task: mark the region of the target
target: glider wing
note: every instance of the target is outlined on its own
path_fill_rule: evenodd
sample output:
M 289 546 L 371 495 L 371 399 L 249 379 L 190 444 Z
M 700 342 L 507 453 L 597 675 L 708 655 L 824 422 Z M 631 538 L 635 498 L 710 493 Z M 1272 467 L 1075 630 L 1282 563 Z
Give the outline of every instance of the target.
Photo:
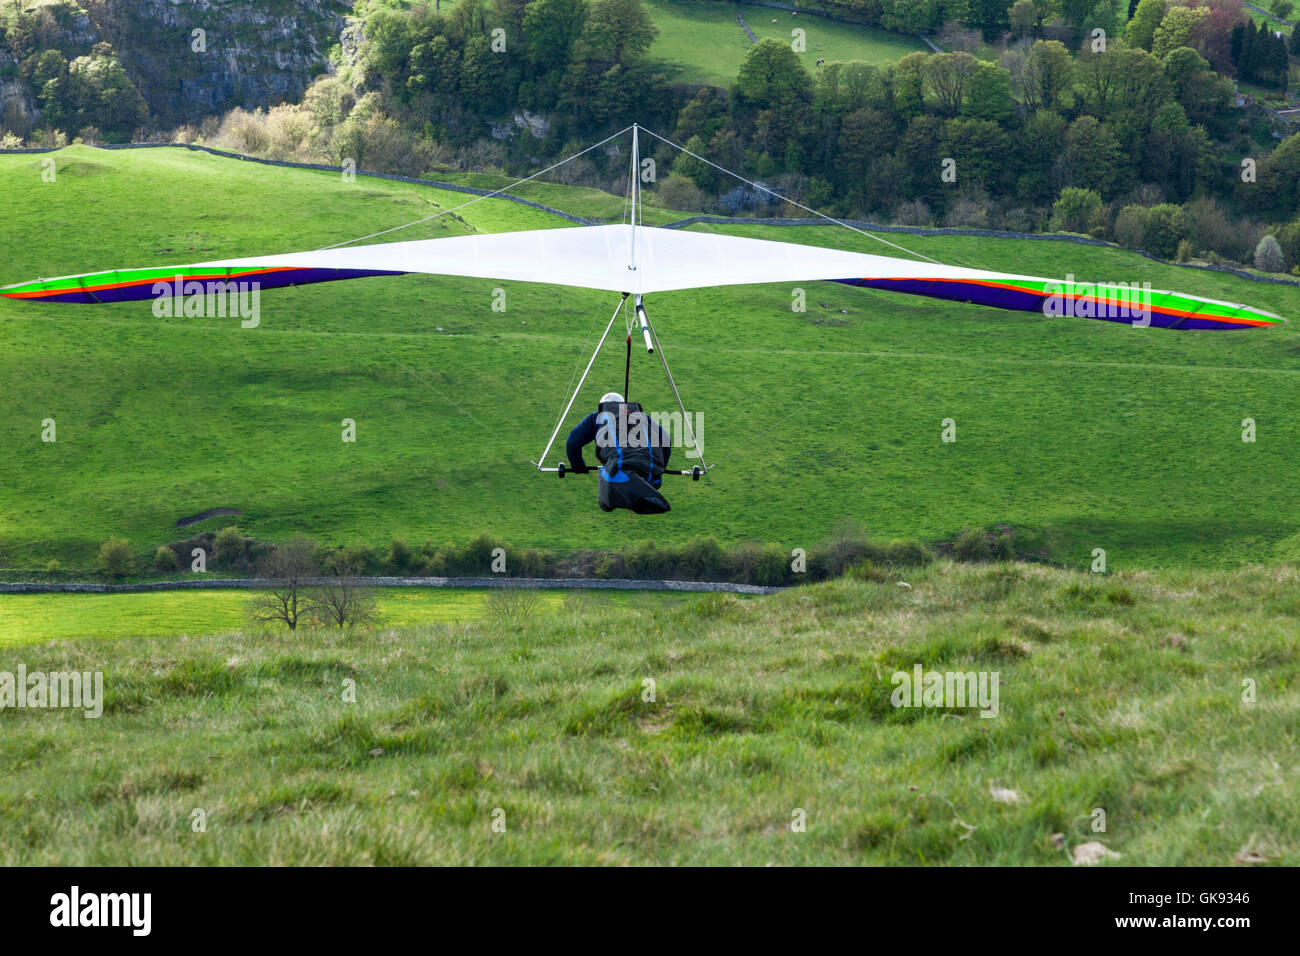
M 826 280 L 862 287 L 1026 311 L 1180 329 L 1229 329 L 1270 326 L 1283 319 L 1242 305 L 1119 284 L 1091 284 L 985 271 L 793 243 L 630 225 L 607 225 L 406 241 L 216 261 L 187 266 L 121 270 L 31 281 L 0 289 L 0 294 L 10 299 L 82 303 L 140 300 L 199 291 L 222 291 L 224 283 L 252 283 L 267 288 L 372 276 L 416 273 L 543 283 L 642 295 L 658 292 L 729 285 Z

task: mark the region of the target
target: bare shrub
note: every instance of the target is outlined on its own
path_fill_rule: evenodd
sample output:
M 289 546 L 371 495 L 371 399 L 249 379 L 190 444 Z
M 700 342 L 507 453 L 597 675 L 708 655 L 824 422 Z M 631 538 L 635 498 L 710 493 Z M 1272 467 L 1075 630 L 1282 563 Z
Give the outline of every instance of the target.
M 373 625 L 379 622 L 376 594 L 376 589 L 365 584 L 365 579 L 360 576 L 360 567 L 353 562 L 339 568 L 324 584 L 313 587 L 308 595 L 306 614 L 313 622 L 340 629 Z
M 903 201 L 895 207 L 893 216 L 895 224 L 911 226 L 928 226 L 933 224 L 933 218 L 929 206 L 923 199 Z
M 988 228 L 994 205 L 979 189 L 958 196 L 951 204 L 945 217 L 945 224 L 951 227 Z
M 670 174 L 658 187 L 659 198 L 665 208 L 686 211 L 713 211 L 716 207 L 716 202 L 705 194 L 692 180 L 678 174 Z
M 259 564 L 259 577 L 265 578 L 270 583 L 252 598 L 248 606 L 250 617 L 257 621 L 269 623 L 281 623 L 295 631 L 309 609 L 309 598 L 306 592 L 306 580 L 316 573 L 315 544 L 307 537 L 297 536 L 289 542 L 272 550 Z
M 485 603 L 485 612 L 490 619 L 501 627 L 516 628 L 522 626 L 537 612 L 541 603 L 541 597 L 537 589 L 529 584 L 511 581 L 502 587 L 493 589 Z

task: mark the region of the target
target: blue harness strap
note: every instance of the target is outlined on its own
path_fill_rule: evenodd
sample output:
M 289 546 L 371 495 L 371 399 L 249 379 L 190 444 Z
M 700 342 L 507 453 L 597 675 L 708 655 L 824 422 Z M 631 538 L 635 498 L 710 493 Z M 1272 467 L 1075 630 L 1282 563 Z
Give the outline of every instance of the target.
M 622 470 L 623 456 L 622 447 L 618 440 L 617 429 L 614 423 L 613 413 L 608 412 L 601 412 L 596 419 L 598 429 L 603 424 L 607 424 L 609 428 L 609 433 L 613 439 L 617 455 L 616 463 L 617 474 L 611 476 L 602 462 L 599 476 L 609 483 L 621 483 L 629 481 L 628 475 Z

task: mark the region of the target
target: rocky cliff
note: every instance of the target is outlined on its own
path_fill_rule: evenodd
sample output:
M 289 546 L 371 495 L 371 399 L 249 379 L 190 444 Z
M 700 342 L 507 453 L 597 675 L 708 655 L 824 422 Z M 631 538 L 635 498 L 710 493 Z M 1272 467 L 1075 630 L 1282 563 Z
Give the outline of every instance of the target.
M 153 121 L 160 126 L 176 125 L 240 105 L 249 109 L 298 99 L 312 79 L 329 69 L 328 52 L 339 40 L 352 4 L 341 0 L 46 0 L 27 2 L 20 23 L 13 12 L 7 13 L 0 43 L 0 96 L 11 109 L 34 102 L 37 91 L 23 88 L 22 63 L 37 50 L 56 48 L 69 58 L 87 54 L 96 43 L 109 42 L 148 106 Z

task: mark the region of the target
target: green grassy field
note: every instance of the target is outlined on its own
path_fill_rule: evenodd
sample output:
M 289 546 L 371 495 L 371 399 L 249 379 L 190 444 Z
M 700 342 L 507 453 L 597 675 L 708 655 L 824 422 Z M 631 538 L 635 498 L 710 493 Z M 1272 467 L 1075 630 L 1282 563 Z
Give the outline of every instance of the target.
M 247 608 L 254 591 L 230 590 L 103 594 L 12 594 L 0 596 L 0 647 L 13 647 L 48 640 L 96 638 L 201 636 L 237 630 L 248 625 Z M 389 627 L 484 620 L 493 616 L 489 606 L 492 590 L 388 588 L 377 590 L 377 611 L 382 626 Z M 686 599 L 682 595 L 651 592 L 602 592 L 573 600 L 584 600 L 591 606 L 622 608 L 672 607 Z M 540 611 L 551 612 L 563 606 L 570 591 L 537 591 Z
M 1227 572 L 1140 572 L 1102 577 L 1029 566 L 956 567 L 943 563 L 909 576 L 910 587 L 843 580 L 749 600 L 711 594 L 678 606 L 607 606 L 575 593 L 521 626 L 484 621 L 433 623 L 350 637 L 321 633 L 147 637 L 0 647 L 0 671 L 102 671 L 106 698 L 99 720 L 65 710 L 5 710 L 0 769 L 0 864 L 420 864 L 431 863 L 742 864 L 851 863 L 1068 865 L 1074 847 L 1095 840 L 1120 854 L 1118 865 L 1300 864 L 1300 781 L 1295 770 L 1300 669 L 1300 580 L 1295 567 Z M 929 670 L 998 673 L 997 717 L 985 720 L 968 708 L 894 708 L 894 674 L 919 664 Z M 342 700 L 348 678 L 356 684 L 355 704 Z M 206 832 L 194 831 L 195 810 L 206 814 Z M 790 828 L 800 809 L 806 814 L 804 832 Z
M 736 18 L 736 4 L 690 0 L 645 0 L 644 4 L 660 32 L 648 55 L 672 80 L 729 87 L 734 83 L 741 64 L 752 44 Z M 805 30 L 806 50 L 801 54 L 809 71 L 814 71 L 816 59 L 881 63 L 892 62 L 924 48 L 918 39 L 805 14 L 743 4 L 739 7 L 751 29 L 759 39 L 771 37 L 790 44 L 794 28 Z
M 117 534 L 141 553 L 231 519 L 175 530 L 175 520 L 218 505 L 241 508 L 244 531 L 272 541 L 303 531 L 328 544 L 462 541 L 483 530 L 525 547 L 612 547 L 649 539 L 679 543 L 699 534 L 809 548 L 841 517 L 853 518 L 874 536 L 937 538 L 998 522 L 1045 531 L 1055 544 L 1051 558 L 1083 567 L 1103 547 L 1111 568 L 1164 565 L 1228 567 L 1300 554 L 1299 416 L 1300 338 L 1295 325 L 1233 334 L 1180 334 L 1081 320 L 1058 320 L 823 284 L 807 287 L 808 312 L 791 313 L 791 287 L 765 286 L 664 294 L 648 302 L 688 407 L 703 410 L 705 455 L 720 466 L 703 481 L 670 485 L 673 513 L 664 520 L 601 514 L 592 482 L 536 475 L 531 469 L 563 404 L 569 379 L 615 304 L 609 295 L 526 285 L 406 275 L 266 292 L 256 330 L 229 319 L 157 319 L 146 302 L 92 307 L 0 302 L 0 549 L 8 577 L 56 558 L 68 569 L 90 569 L 99 543 Z M 0 190 L 8 198 L 0 283 L 100 269 L 313 248 L 448 209 L 470 197 L 409 185 L 262 166 L 176 150 L 110 152 L 74 147 L 59 153 L 57 182 L 41 182 L 41 156 L 0 156 Z M 1295 319 L 1300 289 L 1153 263 L 1119 250 L 1062 243 L 956 237 L 903 237 L 904 244 L 944 261 L 1040 275 L 1135 281 L 1251 304 Z M 569 225 L 543 212 L 490 199 L 390 239 Z M 734 232 L 880 253 L 889 249 L 840 228 L 751 228 Z M 654 360 L 635 353 L 631 395 L 655 412 L 673 406 Z M 619 342 L 598 360 L 582 402 L 623 381 Z M 1257 420 L 1258 442 L 1241 442 L 1242 419 Z M 943 419 L 956 419 L 958 442 L 940 442 Z M 341 419 L 357 421 L 357 442 L 341 442 Z M 57 420 L 57 443 L 40 441 L 43 419 Z M 608 203 L 575 193 L 573 212 Z M 494 288 L 506 288 L 507 312 L 492 311 Z
M 0 598 L 0 646 L 28 643 L 39 640 L 97 637 L 200 635 L 237 629 L 247 623 L 246 607 L 253 592 L 233 590 L 208 592 L 188 591 L 133 594 L 56 594 L 6 595 Z M 486 593 L 472 591 L 440 592 L 383 591 L 379 609 L 385 620 L 398 624 L 480 618 Z
M 1263 25 L 1273 31 L 1279 31 L 1289 35 L 1293 29 L 1282 23 L 1279 19 L 1272 15 L 1261 13 L 1253 9 L 1247 8 L 1243 12 L 1258 25 Z M 1267 8 L 1268 3 L 1254 5 Z M 1294 16 L 1290 19 L 1294 22 Z

